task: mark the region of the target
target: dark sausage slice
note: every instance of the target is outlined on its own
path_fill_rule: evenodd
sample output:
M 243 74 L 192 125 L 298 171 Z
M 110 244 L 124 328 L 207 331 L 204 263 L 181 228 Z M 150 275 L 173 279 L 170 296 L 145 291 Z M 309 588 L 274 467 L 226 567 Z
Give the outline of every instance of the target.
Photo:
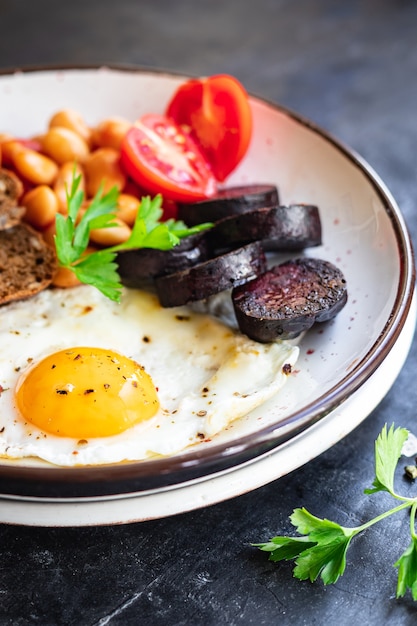
M 214 222 L 228 216 L 241 213 L 258 208 L 276 206 L 279 204 L 279 194 L 276 186 L 267 184 L 257 184 L 231 187 L 221 190 L 215 195 L 206 200 L 201 201 L 194 203 L 178 203 L 178 219 L 183 220 L 188 226 L 192 226 L 206 222 Z
M 322 230 L 318 206 L 303 204 L 287 206 L 279 206 L 267 208 L 260 208 L 219 220 L 206 234 L 210 248 L 214 250 L 231 248 L 254 241 L 261 241 L 264 251 L 292 251 L 301 250 L 307 247 L 316 246 L 322 244 Z
M 117 256 L 118 270 L 122 284 L 129 287 L 136 288 L 141 287 L 145 281 L 156 276 L 177 272 L 185 269 L 208 258 L 208 248 L 206 240 L 202 233 L 198 233 L 184 238 L 178 245 L 169 250 L 164 250 L 145 248 L 127 250 L 119 252 Z
M 161 305 L 165 307 L 179 306 L 207 298 L 212 295 L 231 288 L 253 279 L 266 271 L 266 259 L 260 244 L 256 242 L 198 264 L 186 270 L 155 278 L 155 286 Z
M 291 339 L 296 337 L 302 332 L 309 329 L 315 322 L 325 322 L 337 315 L 347 302 L 347 290 L 345 278 L 339 269 L 327 261 L 310 258 L 302 258 L 288 261 L 274 267 L 256 279 L 232 290 L 232 300 L 238 324 L 242 333 L 259 342 L 269 342 L 278 339 Z

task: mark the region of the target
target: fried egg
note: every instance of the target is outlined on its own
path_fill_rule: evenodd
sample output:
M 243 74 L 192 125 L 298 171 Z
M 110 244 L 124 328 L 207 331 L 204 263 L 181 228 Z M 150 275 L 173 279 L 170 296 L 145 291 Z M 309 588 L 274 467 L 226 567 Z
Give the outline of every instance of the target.
M 154 294 L 125 288 L 120 305 L 110 301 L 93 287 L 84 285 L 68 290 L 45 290 L 30 300 L 10 304 L 0 309 L 0 457 L 11 459 L 34 457 L 59 466 L 94 465 L 146 459 L 175 454 L 212 437 L 224 429 L 233 421 L 249 413 L 276 394 L 285 382 L 298 357 L 298 347 L 284 342 L 258 344 L 214 317 L 183 307 L 163 309 Z

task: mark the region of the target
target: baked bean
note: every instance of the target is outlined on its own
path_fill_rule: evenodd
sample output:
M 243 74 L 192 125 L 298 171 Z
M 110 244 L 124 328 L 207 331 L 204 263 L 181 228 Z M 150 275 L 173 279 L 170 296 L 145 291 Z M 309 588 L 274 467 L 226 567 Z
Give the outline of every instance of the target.
M 17 144 L 11 152 L 11 160 L 18 173 L 26 180 L 36 185 L 44 184 L 51 185 L 54 181 L 58 173 L 58 165 L 50 158 L 34 150 L 25 147 L 17 142 L 12 142 Z
M 89 146 L 83 138 L 71 129 L 56 126 L 49 129 L 42 139 L 42 148 L 45 153 L 60 165 L 69 161 L 77 161 L 81 163 L 85 160 L 89 153 Z
M 47 185 L 39 185 L 27 192 L 23 197 L 21 203 L 26 209 L 24 219 L 37 230 L 42 230 L 53 222 L 58 211 L 58 198 L 52 189 Z
M 132 125 L 130 122 L 122 118 L 115 117 L 104 120 L 95 127 L 92 131 L 92 142 L 95 147 L 107 147 L 119 150 L 124 137 Z
M 119 195 L 116 210 L 117 217 L 123 221 L 130 226 L 133 226 L 136 218 L 137 213 L 139 209 L 140 203 L 137 197 L 129 194 L 121 193 Z
M 101 248 L 121 244 L 129 238 L 140 204 L 141 191 L 135 186 L 127 187 L 128 179 L 120 165 L 120 145 L 131 123 L 122 118 L 108 118 L 90 130 L 81 116 L 71 109 L 62 109 L 51 117 L 46 133 L 27 140 L 21 140 L 9 135 L 0 135 L 1 163 L 5 163 L 24 180 L 27 190 L 22 202 L 26 207 L 26 221 L 41 232 L 45 241 L 54 248 L 56 230 L 55 217 L 57 213 L 67 214 L 67 195 L 76 176 L 81 178 L 78 190 L 85 192 L 84 201 L 78 212 L 77 219 L 78 224 L 91 201 L 100 189 L 105 193 L 115 186 L 119 192 L 116 209 L 115 226 L 93 230 L 90 234 L 91 245 Z M 71 271 L 59 269 L 53 284 L 62 287 L 79 284 Z M 96 146 L 91 152 L 90 146 Z
M 115 226 L 90 231 L 90 241 L 101 246 L 106 247 L 117 245 L 125 242 L 129 237 L 131 233 L 131 230 L 128 225 L 118 218 L 113 219 Z
M 108 192 L 112 187 L 116 186 L 119 191 L 123 189 L 126 183 L 126 176 L 120 166 L 120 152 L 111 148 L 100 148 L 90 153 L 83 164 L 86 178 L 86 188 L 87 196 L 91 198 L 97 193 L 101 186 L 104 192 Z
M 80 114 L 78 112 L 71 109 L 64 109 L 55 113 L 51 118 L 49 122 L 49 128 L 56 127 L 62 127 L 70 129 L 76 133 L 89 145 L 91 141 L 91 131 Z
M 74 287 L 81 284 L 81 283 L 74 273 L 70 269 L 62 267 L 58 267 L 55 273 L 52 281 L 52 285 L 56 287 L 63 288 L 67 288 Z
M 12 165 L 13 161 L 13 155 L 24 148 L 21 142 L 13 138 L 5 136 L 4 140 L 0 140 L 2 152 L 2 161 L 6 167 L 7 166 Z

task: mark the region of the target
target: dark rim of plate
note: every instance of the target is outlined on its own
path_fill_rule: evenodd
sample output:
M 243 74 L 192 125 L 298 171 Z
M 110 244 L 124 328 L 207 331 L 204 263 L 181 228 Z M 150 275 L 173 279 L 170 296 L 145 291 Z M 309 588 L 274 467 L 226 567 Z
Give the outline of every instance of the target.
M 381 334 L 368 352 L 340 382 L 324 395 L 279 422 L 264 428 L 253 434 L 241 437 L 231 442 L 209 446 L 173 456 L 154 460 L 129 462 L 108 465 L 66 468 L 51 466 L 43 467 L 18 465 L 12 462 L 0 463 L 0 493 L 7 497 L 51 499 L 77 499 L 139 494 L 158 491 L 198 479 L 204 479 L 237 467 L 275 449 L 309 428 L 318 421 L 323 419 L 361 387 L 378 368 L 392 349 L 402 330 L 411 306 L 416 276 L 413 247 L 403 218 L 384 185 L 366 162 L 357 154 L 326 131 L 302 116 L 284 107 L 255 96 L 251 96 L 289 117 L 318 135 L 347 157 L 352 164 L 361 171 L 379 197 L 391 222 L 400 253 L 400 276 L 395 300 L 391 313 Z M 82 70 L 100 70 L 103 66 L 86 64 L 13 68 L 0 71 L 0 77 L 18 73 Z M 109 64 L 104 67 L 111 71 L 136 73 L 187 78 L 191 76 L 164 70 L 127 65 Z

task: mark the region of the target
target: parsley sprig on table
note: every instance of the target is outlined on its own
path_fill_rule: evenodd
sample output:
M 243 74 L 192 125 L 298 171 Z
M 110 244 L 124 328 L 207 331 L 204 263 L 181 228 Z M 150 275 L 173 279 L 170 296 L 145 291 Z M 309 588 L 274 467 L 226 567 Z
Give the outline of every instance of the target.
M 57 214 L 55 244 L 59 265 L 74 272 L 80 282 L 93 285 L 111 300 L 120 301 L 122 289 L 116 258 L 119 251 L 143 247 L 168 250 L 178 244 L 183 237 L 199 232 L 211 226 L 210 224 L 203 224 L 188 229 L 183 222 L 172 219 L 162 222 L 162 197 L 159 193 L 152 199 L 148 196 L 143 197 L 129 239 L 121 244 L 99 250 L 91 253 L 87 253 L 91 230 L 111 227 L 116 225 L 115 220 L 119 193 L 116 186 L 105 194 L 99 190 L 81 217 L 78 219 L 84 199 L 84 193 L 80 187 L 81 176 L 74 176 L 71 186 L 67 194 L 68 215 Z
M 289 519 L 300 535 L 295 537 L 279 536 L 273 537 L 269 542 L 251 544 L 268 553 L 270 561 L 294 560 L 295 564 L 293 573 L 296 578 L 314 582 L 319 576 L 326 585 L 335 583 L 345 570 L 346 564 L 346 554 L 352 540 L 358 534 L 391 515 L 405 509 L 410 508 L 410 529 L 411 541 L 408 547 L 394 565 L 398 570 L 397 597 L 402 597 L 410 588 L 413 600 L 417 600 L 417 536 L 415 530 L 415 522 L 417 506 L 417 498 L 408 498 L 396 493 L 394 485 L 394 476 L 403 447 L 409 433 L 404 427 L 395 429 L 393 424 L 388 431 L 386 424 L 375 442 L 375 477 L 371 488 L 365 489 L 363 493 L 372 494 L 379 492 L 386 492 L 402 503 L 357 527 L 345 527 L 329 520 L 316 517 L 303 508 L 295 509 Z

